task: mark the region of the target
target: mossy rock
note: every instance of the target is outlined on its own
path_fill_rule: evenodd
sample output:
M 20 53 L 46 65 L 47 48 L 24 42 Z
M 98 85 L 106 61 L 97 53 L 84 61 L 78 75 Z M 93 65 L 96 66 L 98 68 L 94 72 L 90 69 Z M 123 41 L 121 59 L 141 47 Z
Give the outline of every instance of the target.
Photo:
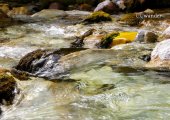
M 86 16 L 88 17 L 84 19 L 83 22 L 84 23 L 91 24 L 92 23 L 96 23 L 104 21 L 112 21 L 112 17 L 110 16 L 111 15 L 102 11 L 97 11 L 93 13 L 89 16 Z
M 15 77 L 19 78 L 23 78 L 23 79 L 27 78 L 31 75 L 35 75 L 36 72 L 41 71 L 42 73 L 41 68 L 42 70 L 46 66 L 49 61 L 52 62 L 50 61 L 54 62 L 50 64 L 53 65 L 51 66 L 55 65 L 62 56 L 69 54 L 73 52 L 81 51 L 82 50 L 86 50 L 83 48 L 63 48 L 59 49 L 51 49 L 43 50 L 39 49 L 29 53 L 22 58 L 19 62 L 17 66 L 15 66 L 16 71 L 12 71 L 12 75 L 13 73 Z M 19 72 L 22 71 L 24 71 L 24 72 Z M 25 72 L 26 72 L 27 73 L 23 73 Z M 18 69 L 19 71 L 17 71 Z
M 32 73 L 32 69 L 33 69 L 31 65 L 32 65 L 32 62 L 41 58 L 46 51 L 44 50 L 39 49 L 35 51 L 34 51 L 30 53 L 29 53 L 21 59 L 19 63 L 16 67 L 16 69 L 23 71 L 26 71 Z
M 26 71 L 21 71 L 14 69 L 13 69 L 10 71 L 12 75 L 16 78 L 20 80 L 29 80 L 30 78 L 30 77 L 29 73 L 25 72 Z
M 111 48 L 111 45 L 115 37 L 116 37 L 120 34 L 117 32 L 113 32 L 108 34 L 104 37 L 103 37 L 99 46 L 99 48 Z
M 0 104 L 4 104 L 4 99 L 7 105 L 13 104 L 12 103 L 15 96 L 15 92 L 14 92 L 16 88 L 17 85 L 15 79 L 11 76 L 5 73 L 1 73 L 0 76 Z
M 135 13 L 128 13 L 130 14 L 126 14 L 122 15 L 119 21 L 121 21 L 119 22 L 125 25 L 134 26 L 135 26 L 139 25 L 141 21 L 141 19 L 137 17 Z
M 9 18 L 1 9 L 0 11 L 0 28 L 7 27 L 5 26 L 11 25 L 11 18 Z

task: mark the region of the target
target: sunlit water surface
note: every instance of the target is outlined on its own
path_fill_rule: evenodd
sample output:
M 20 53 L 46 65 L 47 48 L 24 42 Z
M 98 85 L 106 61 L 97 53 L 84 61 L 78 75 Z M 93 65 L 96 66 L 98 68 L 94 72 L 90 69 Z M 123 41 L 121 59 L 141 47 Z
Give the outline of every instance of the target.
M 2 107 L 3 113 L 1 120 L 75 120 L 150 120 L 170 120 L 170 94 L 169 90 L 170 86 L 170 72 L 157 72 L 134 68 L 128 64 L 132 63 L 129 61 L 117 66 L 111 61 L 106 63 L 101 61 L 84 66 L 75 70 L 70 71 L 70 79 L 74 79 L 74 82 L 66 81 L 59 82 L 58 80 L 50 81 L 39 78 L 33 78 L 27 81 L 19 81 L 18 84 L 21 90 L 21 94 L 16 97 L 15 104 L 9 107 Z M 69 25 L 57 24 L 57 22 L 52 24 L 50 23 L 42 24 L 44 23 L 32 23 L 21 25 L 16 25 L 0 30 L 0 37 L 8 40 L 0 44 L 0 67 L 9 68 L 16 65 L 20 58 L 32 51 L 39 48 L 51 48 L 55 49 L 59 48 L 68 47 L 71 42 L 75 40 L 75 36 L 79 35 L 86 31 L 87 29 L 95 27 L 96 29 L 110 31 L 118 28 L 124 30 L 129 30 L 134 31 L 139 29 L 135 28 L 129 28 L 117 26 L 117 24 L 107 23 L 100 25 L 91 25 L 87 26 L 77 25 Z M 117 59 L 113 62 L 120 62 L 122 59 Z M 148 27 L 143 29 L 149 29 Z

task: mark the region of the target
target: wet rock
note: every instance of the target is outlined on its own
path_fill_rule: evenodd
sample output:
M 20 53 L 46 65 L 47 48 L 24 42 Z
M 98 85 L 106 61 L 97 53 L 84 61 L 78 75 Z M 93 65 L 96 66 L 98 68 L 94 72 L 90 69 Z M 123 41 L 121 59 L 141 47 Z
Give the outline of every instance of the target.
M 91 29 L 86 32 L 81 36 L 77 37 L 75 41 L 71 43 L 71 46 L 69 47 L 74 48 L 82 48 L 84 44 L 84 38 L 90 36 L 92 34 L 94 34 L 92 33 L 96 30 L 95 29 Z
M 15 89 L 16 85 L 16 82 L 13 77 L 7 74 L 0 74 L 0 103 L 3 104 L 9 105 L 12 104 L 13 100 L 15 96 L 15 92 L 14 92 L 16 88 Z
M 146 31 L 142 30 L 140 31 L 139 31 L 135 39 L 135 41 L 142 42 L 144 42 L 144 39 Z
M 169 27 L 163 32 L 161 37 L 164 39 L 169 39 L 170 37 L 170 27 Z
M 169 69 L 170 71 L 170 45 L 169 47 L 170 43 L 170 39 L 168 39 L 163 41 L 159 43 L 158 43 L 152 52 L 151 56 L 151 60 L 146 66 L 150 68 L 158 69 L 162 70 L 163 69 Z
M 0 43 L 5 43 L 10 41 L 10 39 L 8 38 L 0 38 Z
M 1 17 L 0 22 L 0 28 L 1 28 L 11 25 L 11 20 L 12 22 L 11 18 L 8 17 L 5 13 L 0 10 L 0 19 Z
M 41 50 L 39 49 L 30 53 L 29 53 L 20 60 L 18 64 L 15 68 L 18 70 L 27 72 L 32 74 L 32 75 L 36 74 L 40 74 L 46 71 L 46 70 L 48 71 L 49 69 L 53 69 L 53 66 L 54 68 L 57 63 L 58 65 L 58 61 L 61 57 L 70 53 L 83 50 L 83 49 L 66 48 L 62 48 L 64 49 L 52 50 Z M 57 72 L 56 74 L 58 74 Z M 61 70 L 62 72 L 62 69 Z
M 144 38 L 144 42 L 149 43 L 153 43 L 157 42 L 158 36 L 159 35 L 157 35 L 153 32 L 146 32 Z
M 16 69 L 20 70 L 24 70 L 31 73 L 32 74 L 39 77 L 44 77 L 48 79 L 59 79 L 67 77 L 69 75 L 69 71 L 78 67 L 89 64 L 94 62 L 99 61 L 103 59 L 106 59 L 113 56 L 111 51 L 107 53 L 106 51 L 91 50 L 77 49 L 59 49 L 61 50 L 57 50 L 49 51 L 43 54 L 40 58 L 35 60 L 31 62 L 25 62 L 26 59 L 27 61 L 27 57 L 32 57 L 32 55 L 30 55 L 34 53 L 30 53 L 21 59 L 19 63 L 16 67 Z M 30 63 L 29 65 L 26 63 Z M 27 66 L 26 67 L 26 68 L 23 67 Z M 92 59 L 87 59 L 90 58 Z M 102 57 L 101 55 L 102 53 Z M 28 71 L 27 69 L 28 67 Z
M 91 35 L 85 38 L 83 42 L 84 42 L 84 48 L 98 48 L 98 43 L 99 45 L 101 41 L 104 36 L 104 34 L 98 34 L 94 35 Z
M 0 10 L 6 14 L 9 12 L 9 5 L 7 4 L 0 4 Z
M 92 15 L 86 16 L 88 17 L 84 19 L 83 22 L 83 23 L 88 24 L 96 23 L 104 21 L 112 21 L 112 18 L 109 14 L 102 11 L 98 11 L 91 14 Z
M 43 19 L 47 19 L 47 20 L 51 18 L 62 17 L 68 16 L 67 15 L 67 13 L 65 11 L 52 9 L 43 9 L 45 10 L 41 10 L 41 11 L 36 13 L 32 15 L 33 18 L 37 18 L 38 20 L 38 18 Z
M 106 35 L 106 36 L 102 38 L 101 43 L 99 45 L 100 48 L 111 48 L 112 47 L 112 43 L 115 37 L 116 37 L 120 34 L 117 32 L 113 32 Z
M 33 61 L 32 61 L 27 68 L 31 68 L 29 66 L 32 66 L 32 70 L 30 70 L 34 76 L 48 78 L 46 79 L 62 80 L 69 79 L 70 75 L 70 73 L 76 70 L 81 70 L 81 68 L 97 64 L 102 62 L 106 63 L 105 62 L 109 60 L 113 61 L 108 64 L 113 65 L 117 65 L 115 66 L 122 65 L 127 65 L 135 67 L 140 67 L 142 68 L 146 62 L 145 62 L 137 57 L 145 54 L 149 51 L 142 47 L 144 47 L 148 48 L 148 46 L 146 45 L 137 44 L 134 49 L 134 45 L 132 45 L 132 48 L 128 46 L 127 50 L 121 49 L 115 50 L 117 49 L 111 50 L 113 49 L 86 49 L 88 50 L 80 49 L 69 49 L 51 50 L 45 53 L 40 58 Z M 27 60 L 28 55 L 26 55 L 26 56 L 22 58 L 18 65 L 21 64 L 25 67 L 27 65 L 22 64 L 23 59 Z M 141 47 L 140 48 L 140 49 L 137 48 Z
M 28 8 L 26 7 L 13 7 L 15 8 L 11 8 L 13 9 L 7 13 L 8 15 L 8 16 L 21 15 L 25 15 L 29 14 Z
M 144 61 L 149 62 L 151 59 L 151 54 L 147 54 L 149 55 L 143 55 L 138 57 Z
M 135 39 L 135 41 L 149 43 L 154 43 L 158 41 L 158 34 L 157 36 L 154 32 L 150 31 L 142 30 L 140 31 L 139 31 Z
M 49 5 L 49 9 L 53 9 L 64 10 L 65 8 L 63 5 L 57 2 L 54 2 Z
M 45 50 L 41 50 L 39 49 L 37 50 L 27 54 L 26 56 L 21 59 L 19 63 L 16 67 L 16 69 L 23 71 L 26 71 L 31 73 L 36 70 L 33 69 L 39 69 L 37 68 L 33 68 L 32 63 L 37 60 L 41 58 L 46 52 Z M 37 67 L 39 66 L 40 68 L 41 66 L 41 64 L 39 64 Z
M 147 9 L 142 13 L 147 14 L 154 14 L 155 12 L 154 11 L 150 9 Z
M 86 11 L 90 11 L 94 8 L 90 5 L 88 4 L 83 4 L 79 5 L 79 10 Z
M 84 44 L 84 40 L 83 42 L 84 39 L 81 37 L 76 37 L 76 39 L 73 43 L 72 41 L 70 48 L 82 48 Z
M 115 13 L 119 12 L 119 8 L 116 4 L 109 0 L 106 0 L 98 4 L 94 11 L 96 12 L 97 11 L 103 11 L 109 13 Z
M 122 25 L 136 26 L 140 24 L 141 20 L 141 19 L 137 17 L 135 13 L 128 13 L 130 14 L 126 14 L 122 15 L 119 21 L 119 23 L 124 24 Z
M 17 88 L 17 85 L 15 79 L 14 80 L 13 76 L 9 75 L 9 70 L 8 70 L 1 68 L 0 69 L 0 105 L 10 105 L 12 104 L 16 94 L 18 93 L 16 92 L 20 89 Z M 0 115 L 2 112 L 1 107 L 0 109 Z

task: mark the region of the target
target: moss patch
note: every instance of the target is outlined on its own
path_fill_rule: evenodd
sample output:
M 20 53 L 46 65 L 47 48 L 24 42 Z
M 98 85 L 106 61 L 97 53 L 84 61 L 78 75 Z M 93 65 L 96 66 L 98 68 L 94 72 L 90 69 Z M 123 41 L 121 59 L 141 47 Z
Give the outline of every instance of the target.
M 87 16 L 87 19 L 86 17 L 84 21 L 83 19 L 83 23 L 89 24 L 94 23 L 96 23 L 104 21 L 112 21 L 112 17 L 110 16 L 111 15 L 102 11 L 98 11 L 93 13 L 89 16 Z
M 120 34 L 117 32 L 113 32 L 108 34 L 104 37 L 103 37 L 99 47 L 102 48 L 110 48 L 114 38 L 118 36 Z
M 120 19 L 120 23 L 122 23 L 126 25 L 135 26 L 139 25 L 140 21 L 141 23 L 141 19 L 140 19 L 135 15 L 137 14 L 131 13 L 123 15 L 122 15 Z
M 18 66 L 17 64 L 16 69 L 23 71 L 26 71 L 31 73 L 32 71 L 32 66 L 31 66 L 33 61 L 37 59 L 37 60 L 40 59 L 45 52 L 46 51 L 42 50 L 38 49 L 39 50 L 34 51 L 30 53 L 29 53 L 20 60 Z

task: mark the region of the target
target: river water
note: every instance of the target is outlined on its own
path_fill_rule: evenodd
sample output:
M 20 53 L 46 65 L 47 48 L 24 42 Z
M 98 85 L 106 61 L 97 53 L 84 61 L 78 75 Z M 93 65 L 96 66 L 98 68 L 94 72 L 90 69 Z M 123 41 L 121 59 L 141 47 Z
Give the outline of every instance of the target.
M 1 120 L 170 120 L 170 94 L 169 90 L 170 86 L 170 72 L 158 72 L 144 69 L 140 66 L 145 62 L 138 59 L 138 52 L 135 56 L 135 51 L 139 50 L 139 55 L 145 53 L 144 49 L 152 49 L 154 45 L 150 45 L 135 43 L 126 45 L 122 48 L 121 46 L 114 49 L 122 49 L 126 51 L 117 55 L 117 57 L 113 55 L 112 59 L 104 59 L 85 65 L 80 68 L 72 69 L 69 76 L 73 81 L 55 80 L 51 81 L 40 78 L 33 77 L 29 80 L 25 81 L 18 81 L 18 85 L 21 89 L 21 93 L 16 98 L 13 105 L 8 107 L 2 107 L 3 113 Z M 139 31 L 140 28 L 119 26 L 116 22 L 113 23 L 109 22 L 90 25 L 73 24 L 72 21 L 56 19 L 51 21 L 45 22 L 28 23 L 15 25 L 6 28 L 0 29 L 0 37 L 5 40 L 0 45 L 0 67 L 9 68 L 14 67 L 24 55 L 39 48 L 48 49 L 68 48 L 71 42 L 75 41 L 75 36 L 79 36 L 90 28 L 94 28 L 98 30 L 112 31 L 117 29 L 125 31 Z M 153 29 L 159 33 L 169 25 L 162 24 L 159 26 L 152 26 L 148 25 L 141 29 Z M 92 52 L 83 59 L 92 59 L 96 57 Z M 81 12 L 80 16 L 85 16 Z M 76 64 L 82 64 L 81 62 Z

